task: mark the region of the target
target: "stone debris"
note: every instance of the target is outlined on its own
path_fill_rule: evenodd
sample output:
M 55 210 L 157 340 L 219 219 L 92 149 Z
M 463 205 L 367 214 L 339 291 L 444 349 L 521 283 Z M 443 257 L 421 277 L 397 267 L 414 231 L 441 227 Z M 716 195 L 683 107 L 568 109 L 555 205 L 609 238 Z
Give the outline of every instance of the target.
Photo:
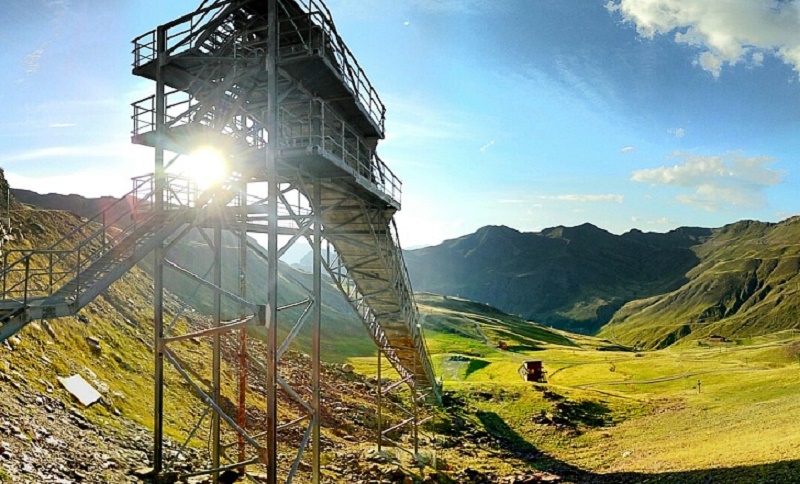
M 91 349 L 98 352 L 102 350 L 102 345 L 101 340 L 95 337 L 89 336 L 87 336 L 86 339 L 87 344 L 89 345 Z
M 18 370 L 17 352 L 0 354 L 0 469 L 8 477 L 0 483 L 153 484 L 152 452 L 153 444 L 152 431 L 128 419 L 117 408 L 127 398 L 120 391 L 112 391 L 89 367 L 79 367 L 80 374 L 58 380 L 78 400 L 72 401 L 64 391 L 55 391 L 43 375 L 32 375 L 29 382 Z M 534 448 L 524 454 L 511 452 L 501 438 L 472 422 L 454 419 L 453 433 L 437 437 L 438 454 L 428 455 L 424 449 L 415 458 L 386 447 L 379 453 L 374 446 L 378 381 L 355 372 L 351 365 L 323 364 L 324 398 L 322 413 L 324 457 L 321 482 L 373 484 L 491 483 L 514 484 L 562 481 L 559 476 L 532 469 L 525 463 L 536 461 L 540 457 Z M 211 484 L 210 476 L 180 477 L 208 467 L 208 449 L 203 447 L 182 449 L 168 439 L 164 444 L 165 461 L 170 462 L 170 476 L 162 476 L 160 483 Z M 282 378 L 304 396 L 311 384 L 309 356 L 289 351 L 282 358 Z M 281 430 L 279 462 L 286 464 L 293 460 L 296 445 L 304 436 L 300 425 Z M 95 370 L 114 360 L 114 340 L 95 338 L 103 348 Z M 262 467 L 252 466 L 247 469 L 248 477 L 229 482 L 266 482 Z M 247 383 L 252 392 L 264 394 L 263 376 L 254 368 Z M 299 462 L 297 484 L 306 484 L 310 475 L 309 454 Z M 491 468 L 503 459 L 512 459 L 520 465 L 511 472 L 503 473 Z M 223 358 L 234 359 L 238 348 L 233 341 L 223 341 Z M 407 430 L 393 432 L 390 438 L 409 448 L 411 444 Z M 101 399 L 106 406 L 85 410 L 92 420 L 84 416 L 84 407 Z M 47 368 L 55 366 L 42 355 L 35 357 Z M 23 341 L 22 350 L 27 351 L 38 340 Z M 97 423 L 98 413 L 108 420 L 109 425 Z M 259 342 L 253 342 L 253 352 L 263 352 Z M 466 405 L 449 398 L 449 406 Z M 395 397 L 391 394 L 384 394 L 387 401 Z M 429 441 L 423 436 L 421 446 Z M 484 457 L 494 462 L 481 462 Z M 47 338 L 43 330 L 39 337 Z

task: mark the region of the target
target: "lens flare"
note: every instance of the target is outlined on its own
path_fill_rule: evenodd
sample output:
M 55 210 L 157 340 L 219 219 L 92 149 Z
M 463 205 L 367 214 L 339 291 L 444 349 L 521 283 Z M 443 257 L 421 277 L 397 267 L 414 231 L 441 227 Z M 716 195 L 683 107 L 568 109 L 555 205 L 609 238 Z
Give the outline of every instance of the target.
M 203 189 L 207 188 L 224 179 L 227 175 L 228 169 L 226 161 L 223 155 L 217 150 L 211 147 L 202 147 L 194 152 L 186 158 L 182 164 L 183 170 L 183 174 L 196 182 L 199 188 Z

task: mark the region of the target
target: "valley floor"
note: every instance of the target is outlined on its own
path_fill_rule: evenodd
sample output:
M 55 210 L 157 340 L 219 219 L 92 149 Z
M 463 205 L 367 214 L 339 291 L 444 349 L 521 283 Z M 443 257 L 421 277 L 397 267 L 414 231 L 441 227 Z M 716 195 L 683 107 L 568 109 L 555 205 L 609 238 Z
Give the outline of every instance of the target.
M 471 419 L 532 467 L 547 469 L 573 482 L 778 483 L 800 482 L 800 397 L 800 338 L 792 331 L 721 344 L 702 341 L 653 352 L 615 351 L 611 343 L 552 331 L 570 339 L 570 345 L 518 331 L 513 339 L 506 330 L 513 321 L 461 312 L 452 302 L 423 299 L 422 311 L 427 315 L 429 342 L 451 397 L 465 419 Z M 547 384 L 523 382 L 516 371 L 525 360 L 542 360 L 547 373 Z M 499 340 L 505 340 L 509 350 L 498 349 Z M 480 334 L 469 326 L 478 323 Z

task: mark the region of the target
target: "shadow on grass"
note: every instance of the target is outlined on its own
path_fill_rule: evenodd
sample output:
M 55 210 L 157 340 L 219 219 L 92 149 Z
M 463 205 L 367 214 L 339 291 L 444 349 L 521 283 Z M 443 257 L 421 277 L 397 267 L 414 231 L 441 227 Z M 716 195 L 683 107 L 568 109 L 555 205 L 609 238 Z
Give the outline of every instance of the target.
M 589 427 L 597 427 L 604 426 L 610 418 L 611 412 L 609 408 L 596 402 L 588 401 L 563 401 L 556 404 L 556 408 L 559 416 L 568 421 L 573 423 L 579 423 Z
M 585 484 L 627 484 L 644 483 L 653 484 L 657 483 L 684 484 L 781 484 L 800 483 L 800 461 L 789 461 L 749 466 L 655 473 L 624 472 L 603 474 L 584 470 L 540 452 L 530 443 L 505 423 L 503 419 L 494 412 L 478 412 L 476 415 L 487 432 L 503 443 L 503 447 L 525 461 L 533 468 L 553 473 L 570 482 Z M 743 441 L 742 452 L 746 452 L 746 445 Z
M 507 351 L 515 353 L 528 352 L 543 351 L 545 348 L 533 345 L 508 345 Z
M 490 362 L 480 359 L 470 359 L 465 372 L 465 378 L 474 372 L 489 366 Z

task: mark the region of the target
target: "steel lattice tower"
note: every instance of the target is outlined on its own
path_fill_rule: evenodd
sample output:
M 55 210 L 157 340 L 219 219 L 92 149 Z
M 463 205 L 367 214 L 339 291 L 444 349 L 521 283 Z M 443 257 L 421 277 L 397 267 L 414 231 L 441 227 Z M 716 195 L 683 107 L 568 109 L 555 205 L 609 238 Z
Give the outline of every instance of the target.
M 377 445 L 394 444 L 388 433 L 409 426 L 416 454 L 421 403 L 440 400 L 440 391 L 423 337 L 393 218 L 400 206 L 401 182 L 375 153 L 384 133 L 384 104 L 336 30 L 330 12 L 319 0 L 204 0 L 196 10 L 135 39 L 133 74 L 155 81 L 155 94 L 133 104 L 133 142 L 154 148 L 154 173 L 134 179 L 134 190 L 45 249 L 3 252 L 0 342 L 8 338 L 33 320 L 74 315 L 147 256 L 154 253 L 154 479 L 159 482 L 177 479 L 172 463 L 208 421 L 210 450 L 206 467 L 182 475 L 211 474 L 216 483 L 222 473 L 262 467 L 266 482 L 293 481 L 308 450 L 311 455 L 310 481 L 320 481 L 320 460 L 322 276 L 325 270 L 359 316 L 378 348 L 378 412 Z M 212 296 L 213 325 L 200 330 L 178 324 L 185 305 L 167 316 L 165 309 L 165 277 L 166 273 L 186 279 Z M 184 430 L 182 448 L 165 456 L 165 413 L 169 408 L 169 379 L 178 379 L 200 398 L 202 414 Z M 285 301 L 278 269 L 279 257 L 299 239 L 305 239 L 313 249 L 313 274 L 302 298 Z M 206 189 L 181 176 L 175 167 L 202 145 L 218 149 L 229 168 L 227 178 Z M 281 361 L 301 328 L 311 325 L 310 386 L 296 389 L 281 375 Z M 207 274 L 194 274 L 169 258 L 173 248 L 192 233 L 214 254 Z M 258 430 L 249 428 L 248 367 L 265 376 L 266 402 L 260 402 L 265 420 Z M 386 393 L 403 386 L 411 390 L 407 417 L 384 429 L 381 410 Z M 201 339 L 210 339 L 211 377 L 207 379 L 180 356 L 179 345 Z M 266 287 L 247 287 L 248 260 L 251 255 L 266 261 Z M 279 434 L 303 426 L 292 458 L 278 459 Z M 236 287 L 226 284 L 222 252 L 233 244 L 238 252 Z M 304 414 L 291 421 L 280 421 L 279 388 Z M 236 379 L 224 373 L 223 343 L 235 340 Z M 380 360 L 387 359 L 401 378 L 384 386 Z M 248 233 L 267 237 L 267 249 L 251 242 Z M 249 338 L 247 329 L 263 331 L 265 343 Z M 237 318 L 222 318 L 232 303 L 237 309 Z M 222 391 L 235 385 L 235 402 Z
M 381 355 L 388 359 L 413 394 L 409 418 L 400 424 L 416 428 L 420 421 L 417 403 L 426 398 L 438 399 L 439 393 L 419 322 L 392 215 L 400 208 L 401 183 L 375 153 L 384 133 L 384 106 L 367 77 L 335 29 L 330 13 L 322 2 L 286 0 L 219 0 L 203 2 L 197 10 L 134 39 L 134 74 L 155 81 L 155 94 L 134 104 L 133 142 L 155 148 L 155 166 L 150 188 L 152 217 L 177 228 L 155 246 L 155 439 L 154 464 L 157 475 L 164 473 L 164 371 L 170 367 L 191 383 L 211 412 L 211 462 L 206 472 L 214 474 L 254 463 L 265 464 L 268 482 L 277 482 L 278 475 L 291 482 L 306 448 L 312 449 L 311 480 L 319 483 L 320 431 L 320 340 L 322 271 L 327 271 L 363 320 Z M 215 325 L 213 329 L 176 335 L 173 322 L 164 322 L 164 271 L 185 271 L 168 260 L 169 249 L 192 228 L 202 230 L 215 255 L 211 279 L 186 274 L 214 292 Z M 306 301 L 281 305 L 278 259 L 300 237 L 309 241 L 314 255 L 312 286 Z M 231 170 L 223 184 L 195 193 L 169 171 L 177 160 L 208 144 L 221 151 Z M 303 324 L 312 324 L 311 393 L 303 396 L 280 377 L 280 359 Z M 278 387 L 298 401 L 307 412 L 307 426 L 292 462 L 278 463 L 277 451 L 278 432 L 284 427 L 278 420 Z M 220 404 L 221 372 L 220 337 L 238 331 L 240 359 L 238 417 L 227 414 Z M 213 379 L 209 389 L 197 384 L 170 346 L 198 335 L 212 337 Z M 244 425 L 247 364 L 258 366 L 267 375 L 266 430 L 255 438 Z M 266 305 L 249 303 L 253 288 L 246 287 L 247 233 L 267 235 L 266 251 L 258 251 L 267 261 Z M 241 287 L 233 293 L 222 287 L 222 231 L 239 234 Z M 247 352 L 247 326 L 262 326 L 268 335 L 265 355 Z M 238 439 L 239 457 L 223 463 L 224 446 L 221 428 L 233 429 Z M 222 299 L 236 300 L 242 311 L 235 322 L 223 322 Z M 298 319 L 287 321 L 285 309 L 305 304 L 305 309 Z M 292 328 L 286 338 L 279 342 L 278 325 Z M 378 397 L 397 385 L 382 388 L 379 374 Z M 378 445 L 387 440 L 386 431 L 378 431 Z

